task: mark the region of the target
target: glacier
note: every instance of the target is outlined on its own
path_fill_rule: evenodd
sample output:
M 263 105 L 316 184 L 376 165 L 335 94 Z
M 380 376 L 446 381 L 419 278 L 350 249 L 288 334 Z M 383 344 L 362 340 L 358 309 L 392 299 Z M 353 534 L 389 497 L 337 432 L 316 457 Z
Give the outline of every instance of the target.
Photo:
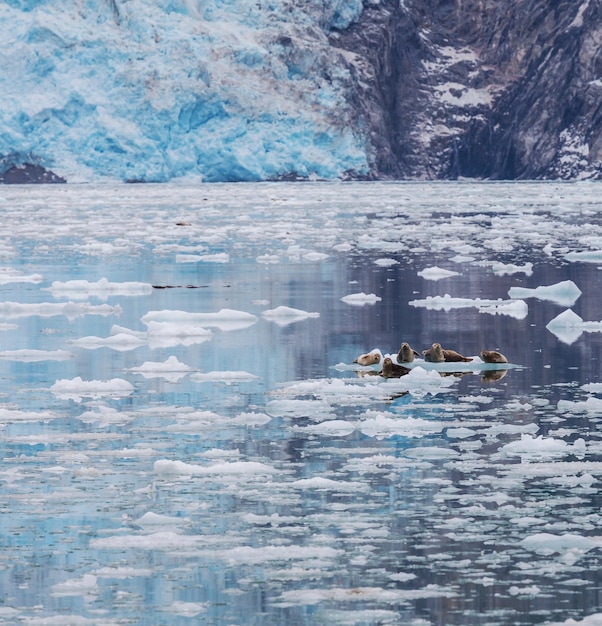
M 78 2 L 33 0 L 8 0 L 0 14 L 0 30 L 4 43 L 0 56 L 0 90 L 3 94 L 0 112 L 0 171 L 31 164 L 52 172 L 70 182 L 113 180 L 155 182 L 179 179 L 213 182 L 252 181 L 297 177 L 326 179 L 364 176 L 369 172 L 366 140 L 352 128 L 359 128 L 347 92 L 351 76 L 339 57 L 350 54 L 329 44 L 329 33 L 346 27 L 361 16 L 362 0 L 310 0 L 301 4 L 285 0 L 162 0 L 158 2 L 111 0 L 82 0 Z

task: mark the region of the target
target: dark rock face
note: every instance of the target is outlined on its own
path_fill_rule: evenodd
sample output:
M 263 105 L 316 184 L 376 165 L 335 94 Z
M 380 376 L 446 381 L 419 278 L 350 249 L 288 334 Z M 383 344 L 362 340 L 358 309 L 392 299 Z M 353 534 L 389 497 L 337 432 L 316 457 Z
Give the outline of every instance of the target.
M 4 173 L 0 174 L 0 184 L 26 184 L 35 183 L 39 184 L 50 183 L 65 183 L 66 180 L 58 176 L 51 171 L 44 168 L 38 165 L 34 165 L 26 163 L 22 165 L 15 165 L 8 168 Z
M 602 6 L 599 0 L 521 0 L 510 2 L 495 0 L 402 0 L 386 0 L 365 9 L 359 23 L 332 37 L 332 44 L 357 53 L 365 62 L 355 66 L 357 109 L 363 123 L 369 128 L 374 177 L 429 179 L 484 177 L 493 179 L 602 178 Z

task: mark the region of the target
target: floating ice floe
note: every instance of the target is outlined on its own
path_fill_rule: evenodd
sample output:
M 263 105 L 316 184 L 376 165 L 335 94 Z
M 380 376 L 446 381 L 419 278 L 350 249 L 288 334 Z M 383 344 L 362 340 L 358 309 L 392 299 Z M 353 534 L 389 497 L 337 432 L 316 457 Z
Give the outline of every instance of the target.
M 14 350 L 0 351 L 0 360 L 8 360 L 28 362 L 47 361 L 61 361 L 73 358 L 73 353 L 65 350 L 57 350 L 51 351 L 28 349 L 22 349 L 18 350 Z
M 569 345 L 573 343 L 581 336 L 583 332 L 602 332 L 602 321 L 595 322 L 593 321 L 585 321 L 571 309 L 568 309 L 549 321 L 545 327 L 561 341 Z
M 33 274 L 27 275 L 21 274 L 10 268 L 0 268 L 0 285 L 15 283 L 31 283 L 36 284 L 43 281 L 43 276 L 40 274 Z
M 106 337 L 88 336 L 68 341 L 72 345 L 81 348 L 93 350 L 105 347 L 118 351 L 129 351 L 147 344 L 146 340 L 128 333 L 118 333 Z
M 493 262 L 486 262 L 481 264 L 490 266 L 494 274 L 499 276 L 516 274 L 521 273 L 525 274 L 527 276 L 531 276 L 533 272 L 533 262 L 528 262 L 522 265 L 510 264 L 495 261 Z
M 117 378 L 104 381 L 100 380 L 94 380 L 84 381 L 80 376 L 73 379 L 64 379 L 58 380 L 49 388 L 57 397 L 70 398 L 78 401 L 85 397 L 92 397 L 94 398 L 104 396 L 121 397 L 130 395 L 134 390 L 134 386 L 129 382 L 123 379 Z
M 207 466 L 186 463 L 178 460 L 173 460 L 161 459 L 154 462 L 154 473 L 159 475 L 168 476 L 172 475 L 206 476 L 218 477 L 238 476 L 250 478 L 255 477 L 264 477 L 277 473 L 276 469 L 268 465 L 259 462 L 249 461 L 244 461 L 222 462 Z
M 449 277 L 461 275 L 456 271 L 449 270 L 443 269 L 437 266 L 432 266 L 434 267 L 429 267 L 417 272 L 417 275 L 425 279 L 434 281 Z
M 377 439 L 383 439 L 395 436 L 419 438 L 441 432 L 448 425 L 446 422 L 429 420 L 419 418 L 407 417 L 401 419 L 392 415 L 390 412 L 380 412 L 371 410 L 366 412 L 365 417 L 358 425 L 358 430 L 369 437 L 373 437 Z
M 539 286 L 535 288 L 511 287 L 508 293 L 509 297 L 515 299 L 521 299 L 533 297 L 542 300 L 550 301 L 560 305 L 570 307 L 578 300 L 582 293 L 576 284 L 571 280 L 567 280 L 548 286 Z
M 122 308 L 118 305 L 112 306 L 106 304 L 98 305 L 93 305 L 86 303 L 76 303 L 71 301 L 64 303 L 20 303 L 7 301 L 0 303 L 0 317 L 10 318 L 14 318 L 36 316 L 43 317 L 64 316 L 71 320 L 87 315 L 99 315 L 103 316 L 118 315 L 122 312 Z
M 567 454 L 572 454 L 582 456 L 586 450 L 585 441 L 581 438 L 577 439 L 573 444 L 568 443 L 563 440 L 540 436 L 534 437 L 528 434 L 521 434 L 521 440 L 509 443 L 503 446 L 500 450 L 501 453 L 507 455 L 517 455 L 523 457 L 545 458 L 552 457 L 563 456 Z
M 58 418 L 58 415 L 48 411 L 26 411 L 15 409 L 0 408 L 0 424 L 27 422 L 46 422 Z
M 230 257 L 228 253 L 216 253 L 212 254 L 195 255 L 191 254 L 176 254 L 176 263 L 191 263 L 202 262 L 225 263 L 229 263 Z
M 422 307 L 433 310 L 438 310 L 449 311 L 453 309 L 476 307 L 480 313 L 499 314 L 507 315 L 518 319 L 524 319 L 528 313 L 528 306 L 524 301 L 520 300 L 485 299 L 477 298 L 473 299 L 469 298 L 453 297 L 446 293 L 444 296 L 428 296 L 424 299 L 417 299 L 409 302 L 410 306 Z
M 68 297 L 80 300 L 93 296 L 101 300 L 106 300 L 111 296 L 136 296 L 147 295 L 152 292 L 152 285 L 148 283 L 138 282 L 109 282 L 107 278 L 102 278 L 95 282 L 90 282 L 86 280 L 72 280 L 64 282 L 58 281 L 53 281 L 51 287 L 43 289 L 51 292 L 54 297 Z
M 586 553 L 593 549 L 602 547 L 602 537 L 598 536 L 594 537 L 588 537 L 576 534 L 568 533 L 557 535 L 551 533 L 541 532 L 526 537 L 520 541 L 520 545 L 527 550 L 546 555 L 559 554 L 562 561 L 568 564 L 573 564 Z
M 399 264 L 399 261 L 396 260 L 391 258 L 379 258 L 374 261 L 375 264 L 380 267 L 390 267 Z
M 152 378 L 161 377 L 171 382 L 176 382 L 188 374 L 193 368 L 179 361 L 176 356 L 172 355 L 162 362 L 154 362 L 148 361 L 139 366 L 131 368 L 129 371 L 142 374 L 145 378 Z
M 602 413 L 602 399 L 590 397 L 583 401 L 558 400 L 557 407 L 558 411 L 562 413 L 568 412 L 569 413 Z
M 341 301 L 351 305 L 358 306 L 363 306 L 367 304 L 375 304 L 383 299 L 373 294 L 367 294 L 363 292 L 358 293 L 350 294 L 341 298 Z
M 262 316 L 266 319 L 275 323 L 281 326 L 285 326 L 290 324 L 310 318 L 316 318 L 320 316 L 319 312 L 308 312 L 298 309 L 285 306 L 280 306 L 273 309 L 264 311 L 262 312 Z
M 246 371 L 212 371 L 204 373 L 200 372 L 195 373 L 190 376 L 190 380 L 197 382 L 220 382 L 229 385 L 233 383 L 248 382 L 259 379 L 259 377 Z
M 98 594 L 99 590 L 97 583 L 97 577 L 92 574 L 84 574 L 81 578 L 69 579 L 51 586 L 51 595 L 57 597 L 88 595 L 94 595 Z
M 172 310 L 150 311 L 141 317 L 141 321 L 147 325 L 151 322 L 195 325 L 205 327 L 216 327 L 223 331 L 227 331 L 243 329 L 249 327 L 257 322 L 257 317 L 251 313 L 229 309 L 222 309 L 216 312 L 212 313 L 189 312 L 177 310 Z
M 602 250 L 586 250 L 588 251 L 574 252 L 570 252 L 565 254 L 564 258 L 571 262 L 580 261 L 578 262 L 602 263 Z

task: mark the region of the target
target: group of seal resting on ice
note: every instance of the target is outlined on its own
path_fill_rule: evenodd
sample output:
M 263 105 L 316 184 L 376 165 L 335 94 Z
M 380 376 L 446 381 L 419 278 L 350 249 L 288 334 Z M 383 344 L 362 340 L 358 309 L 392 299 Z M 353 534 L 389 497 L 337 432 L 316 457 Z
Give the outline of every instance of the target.
M 397 355 L 396 364 L 391 357 L 385 357 L 382 362 L 382 369 L 378 374 L 385 378 L 397 378 L 409 373 L 411 369 L 401 364 L 412 362 L 421 355 L 406 342 L 403 342 Z M 473 361 L 473 357 L 467 357 L 451 349 L 445 349 L 438 343 L 433 343 L 431 348 L 421 351 L 425 361 L 434 363 L 453 362 L 468 362 Z M 365 366 L 376 365 L 380 363 L 382 357 L 379 351 L 375 350 L 368 353 L 362 354 L 352 362 Z M 484 363 L 508 363 L 507 358 L 500 352 L 493 350 L 482 350 L 479 355 Z

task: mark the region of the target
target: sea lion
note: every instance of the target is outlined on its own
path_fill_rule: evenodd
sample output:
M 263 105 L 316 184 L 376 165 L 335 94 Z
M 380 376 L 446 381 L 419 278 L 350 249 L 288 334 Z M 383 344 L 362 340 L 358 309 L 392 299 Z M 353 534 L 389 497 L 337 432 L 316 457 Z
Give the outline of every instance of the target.
M 398 378 L 409 373 L 412 369 L 393 363 L 392 358 L 386 357 L 383 361 L 382 369 L 380 375 L 385 378 Z
M 413 362 L 415 356 L 421 356 L 418 352 L 411 348 L 407 342 L 403 342 L 398 353 L 397 358 L 398 363 L 408 362 Z
M 491 350 L 484 350 L 480 352 L 481 359 L 486 363 L 508 363 L 508 360 L 505 355 L 497 351 Z
M 433 343 L 431 348 L 427 350 L 423 350 L 425 361 L 430 362 L 444 362 L 445 360 L 443 349 L 439 343 Z
M 363 354 L 356 358 L 353 362 L 363 366 L 367 366 L 374 365 L 380 363 L 381 358 L 381 354 L 379 350 L 372 350 L 371 352 Z

